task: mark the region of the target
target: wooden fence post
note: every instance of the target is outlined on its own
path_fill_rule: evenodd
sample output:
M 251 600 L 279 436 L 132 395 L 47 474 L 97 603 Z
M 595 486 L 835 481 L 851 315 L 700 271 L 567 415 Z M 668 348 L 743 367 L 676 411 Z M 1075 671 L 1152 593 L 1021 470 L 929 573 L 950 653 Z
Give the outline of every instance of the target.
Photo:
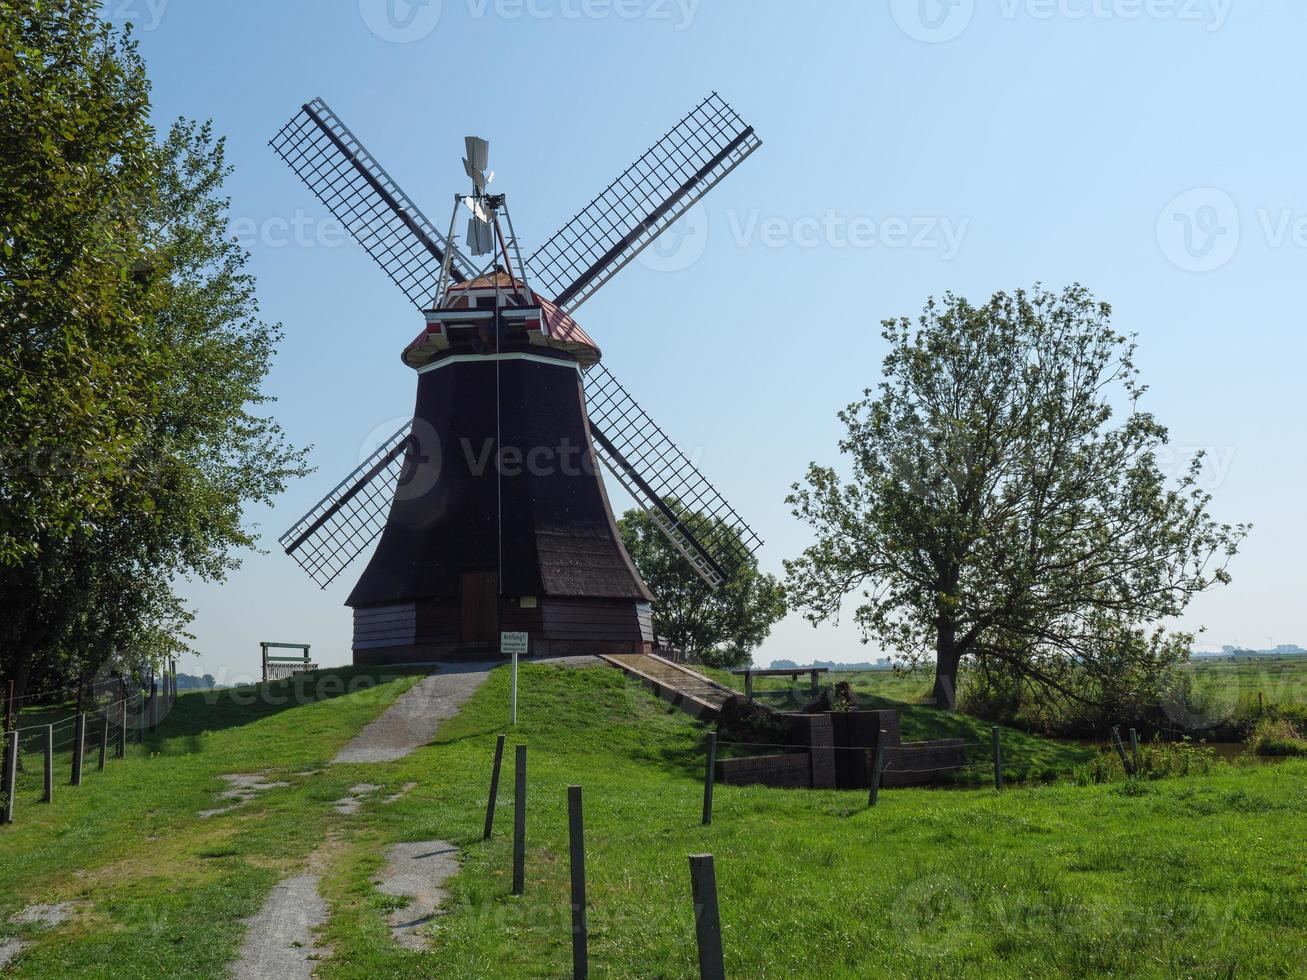
M 125 758 L 127 731 L 127 707 L 125 696 L 120 702 L 119 707 L 119 728 L 116 749 L 116 757 L 120 759 Z
M 0 811 L 0 824 L 12 824 L 14 820 L 18 753 L 18 732 L 10 730 L 7 734 L 7 741 L 3 769 L 7 794 L 3 811 Z
M 100 738 L 99 742 L 98 763 L 98 771 L 104 771 L 106 762 L 108 744 L 109 720 L 109 713 L 107 707 L 101 714 Z
M 152 680 L 150 694 L 150 710 L 149 729 L 151 733 L 155 732 L 157 728 L 159 714 L 158 710 L 159 690 L 159 685 L 157 680 Z
M 492 834 L 503 753 L 505 742 L 505 735 L 499 734 L 496 739 L 488 801 L 484 827 L 483 840 L 489 840 Z
M 751 670 L 746 670 L 744 677 L 746 699 L 753 700 L 753 675 Z
M 84 713 L 80 713 L 76 716 L 72 762 L 71 786 L 81 786 L 82 780 L 84 747 L 86 728 L 86 717 Z
M 44 763 L 43 767 L 44 783 L 43 802 L 50 803 L 53 797 L 54 776 L 53 772 L 54 752 L 54 725 L 46 725 L 44 736 Z
M 1135 773 L 1126 754 L 1122 740 L 1117 726 L 1112 726 L 1110 730 L 1111 741 L 1123 765 L 1123 769 L 1128 777 L 1135 775 Z
M 1001 731 L 998 726 L 992 726 L 992 742 L 994 773 L 994 788 L 1000 791 L 1003 787 L 1002 764 Z
M 714 785 L 715 779 L 716 745 L 717 738 L 716 733 L 708 733 L 707 756 L 703 800 L 702 824 L 710 825 L 712 820 Z
M 5 733 L 17 730 L 17 725 L 14 719 L 15 693 L 15 680 L 9 680 L 8 684 L 3 716 L 0 720 L 0 748 L 5 748 L 7 744 Z M 9 791 L 9 784 L 7 773 L 2 763 L 0 765 L 0 793 Z M 3 814 L 0 814 L 0 822 L 3 822 Z
M 689 855 L 693 899 L 695 915 L 699 965 L 701 980 L 724 980 L 725 975 L 720 921 L 713 858 L 711 854 Z
M 1132 727 L 1129 731 L 1131 747 L 1131 751 L 1135 769 L 1137 773 L 1140 768 L 1140 755 L 1139 742 L 1136 728 Z
M 524 876 L 526 817 L 526 745 L 517 745 L 516 749 L 515 768 L 515 781 L 512 895 L 524 895 Z
M 588 940 L 583 829 L 582 788 L 578 786 L 568 786 L 568 812 L 569 822 L 572 925 L 573 980 L 585 980 L 588 976 Z
M 878 736 L 873 758 L 868 804 L 869 807 L 874 807 L 877 801 L 883 768 L 884 758 L 884 747 L 887 736 L 886 730 L 880 730 Z

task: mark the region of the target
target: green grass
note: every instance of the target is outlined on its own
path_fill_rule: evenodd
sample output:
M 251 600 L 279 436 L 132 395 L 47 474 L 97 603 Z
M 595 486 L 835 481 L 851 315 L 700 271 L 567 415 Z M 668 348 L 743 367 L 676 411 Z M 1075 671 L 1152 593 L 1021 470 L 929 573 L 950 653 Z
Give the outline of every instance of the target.
M 729 976 L 1294 976 L 1307 958 L 1307 760 L 1259 768 L 1220 766 L 1208 776 L 1079 787 L 1068 782 L 1007 790 L 884 790 L 874 811 L 865 809 L 865 793 L 717 787 L 715 824 L 699 824 L 703 729 L 607 669 L 568 670 L 528 664 L 522 673 L 521 724 L 508 741 L 528 745 L 527 890 L 521 899 L 510 896 L 510 792 L 501 793 L 495 838 L 480 841 L 494 735 L 504 730 L 509 678 L 497 670 L 459 717 L 443 725 L 435 743 L 394 764 L 338 767 L 272 792 L 238 812 L 201 822 L 192 815 L 211 801 L 220 771 L 314 769 L 410 680 L 285 711 L 220 708 L 227 720 L 200 736 L 207 705 L 183 698 L 155 757 L 118 763 L 47 807 L 26 803 L 17 826 L 0 831 L 0 920 L 29 902 L 73 897 L 89 903 L 77 921 L 43 937 L 18 964 L 18 975 L 219 975 L 239 944 L 240 926 L 278 877 L 295 871 L 322 840 L 334 841 L 323 890 L 332 912 L 322 939 L 334 952 L 318 969 L 325 978 L 563 976 L 570 970 L 566 785 L 584 786 L 592 969 L 594 976 L 689 977 L 696 975 L 687 854 L 710 851 L 716 859 Z M 460 845 L 464 863 L 428 953 L 405 951 L 391 943 L 382 914 L 394 905 L 371 884 L 387 844 L 442 838 Z M 328 803 L 363 778 L 384 787 L 353 817 L 334 814 Z M 418 787 L 389 806 L 380 799 L 411 780 Z
M 16 967 L 19 976 L 107 975 L 221 976 L 245 932 L 241 919 L 254 913 L 282 871 L 302 860 L 329 829 L 327 800 L 338 798 L 350 783 L 348 775 L 331 772 L 308 780 L 293 773 L 323 766 L 347 739 L 417 679 L 401 674 L 380 685 L 361 672 L 342 671 L 338 681 L 312 674 L 298 680 L 299 699 L 289 681 L 267 686 L 268 699 L 253 697 L 255 688 L 179 696 L 174 712 L 143 745 L 131 744 L 126 760 L 110 759 L 103 774 L 90 761 L 81 787 L 68 786 L 69 752 L 58 756 L 53 804 L 41 804 L 40 755 L 27 755 L 28 771 L 19 781 L 14 824 L 0 829 L 0 935 L 24 936 L 37 942 Z M 221 773 L 266 770 L 297 785 L 270 792 L 255 805 L 214 820 L 197 821 L 196 812 L 214 806 Z M 9 916 L 30 904 L 62 901 L 84 903 L 74 922 L 52 934 L 8 925 Z M 338 694 L 350 683 L 362 689 Z
M 1307 703 L 1307 655 L 1285 655 L 1280 657 L 1261 657 L 1230 660 L 1226 658 L 1213 659 L 1205 658 L 1193 661 L 1186 667 L 1199 683 L 1209 682 L 1217 686 L 1229 696 L 1238 699 L 1249 698 L 1255 700 L 1259 692 L 1265 704 Z

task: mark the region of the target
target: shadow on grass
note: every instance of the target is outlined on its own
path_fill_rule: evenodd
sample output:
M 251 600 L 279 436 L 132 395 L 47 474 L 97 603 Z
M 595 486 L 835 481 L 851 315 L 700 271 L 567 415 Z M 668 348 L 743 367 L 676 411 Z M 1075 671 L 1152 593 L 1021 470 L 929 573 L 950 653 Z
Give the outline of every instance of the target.
M 306 672 L 281 680 L 206 691 L 180 693 L 175 703 L 159 721 L 157 731 L 144 733 L 143 743 L 153 752 L 166 747 L 169 752 L 192 753 L 200 751 L 200 736 L 250 724 L 305 705 L 360 693 L 404 677 L 428 675 L 430 667 L 387 666 L 383 668 L 369 667 L 343 667 Z

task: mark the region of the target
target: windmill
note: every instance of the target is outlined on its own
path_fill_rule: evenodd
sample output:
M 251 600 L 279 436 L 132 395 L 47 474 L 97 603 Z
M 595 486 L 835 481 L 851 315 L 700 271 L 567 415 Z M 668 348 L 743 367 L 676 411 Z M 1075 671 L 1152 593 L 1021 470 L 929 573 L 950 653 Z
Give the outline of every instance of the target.
M 627 491 L 706 583 L 719 587 L 762 545 L 757 536 L 602 362 L 600 349 L 572 317 L 575 311 L 762 143 L 715 92 L 697 106 L 523 262 L 505 194 L 492 194 L 488 141 L 468 136 L 464 163 L 473 191 L 455 196 L 449 227 L 443 236 L 321 98 L 304 105 L 270 144 L 424 315 L 426 327 L 401 355 L 419 376 L 415 415 L 283 535 L 280 545 L 324 588 L 378 537 L 377 548 L 346 603 L 354 609 L 354 662 L 385 663 L 492 653 L 501 630 L 527 632 L 535 655 L 649 651 L 653 645 L 649 592 L 621 543 L 597 463 Z M 459 215 L 467 217 L 464 255 L 454 237 Z

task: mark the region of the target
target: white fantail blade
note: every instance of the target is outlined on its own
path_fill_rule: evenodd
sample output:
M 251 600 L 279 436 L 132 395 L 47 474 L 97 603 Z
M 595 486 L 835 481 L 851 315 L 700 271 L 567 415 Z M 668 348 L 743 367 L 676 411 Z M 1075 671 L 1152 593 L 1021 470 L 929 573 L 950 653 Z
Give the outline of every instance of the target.
M 466 241 L 469 249 L 473 255 L 478 256 L 489 254 L 494 251 L 493 230 L 489 223 L 474 217 L 469 219 Z
M 480 200 L 470 197 L 463 197 L 463 204 L 475 215 L 478 220 L 484 223 L 489 223 L 490 217 Z
M 466 136 L 465 141 L 467 153 L 467 161 L 474 170 L 484 172 L 488 166 L 489 144 L 487 140 L 473 136 Z

